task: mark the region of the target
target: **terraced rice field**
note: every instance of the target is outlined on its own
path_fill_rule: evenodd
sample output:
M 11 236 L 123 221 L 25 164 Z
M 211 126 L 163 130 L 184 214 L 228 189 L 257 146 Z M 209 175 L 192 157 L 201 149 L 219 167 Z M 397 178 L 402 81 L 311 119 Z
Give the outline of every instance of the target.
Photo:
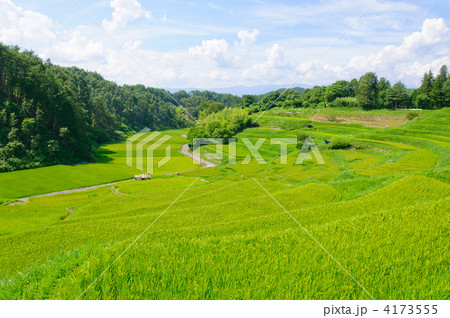
M 225 145 L 221 165 L 167 176 L 168 171 L 184 171 L 197 168 L 190 159 L 179 157 L 149 182 L 126 181 L 89 191 L 51 197 L 31 198 L 29 203 L 0 206 L 0 299 L 372 299 L 449 299 L 449 211 L 450 201 L 448 137 L 450 109 L 440 111 L 428 112 L 398 128 L 374 128 L 356 124 L 313 122 L 301 112 L 298 118 L 264 115 L 259 127 L 248 129 L 237 136 L 237 165 L 227 165 L 229 148 Z M 295 138 L 299 132 L 306 133 L 315 140 L 325 161 L 325 166 L 308 159 L 303 165 L 294 165 L 299 151 L 292 145 L 288 146 L 288 165 L 280 164 L 279 144 L 270 144 L 269 138 Z M 20 189 L 11 175 L 1 175 L 0 197 L 9 199 L 40 190 Z M 260 138 L 268 138 L 259 150 L 268 164 L 260 165 L 253 160 L 248 164 L 241 164 L 248 153 L 242 139 L 247 138 L 254 143 Z M 124 144 L 110 145 L 113 160 L 104 164 L 128 177 L 122 155 Z M 357 147 L 333 151 L 321 141 L 344 137 Z M 176 145 L 182 145 L 184 131 L 172 131 Z M 69 179 L 58 188 L 74 186 Z M 204 150 L 214 152 L 214 147 L 205 145 Z M 281 123 L 283 130 L 269 129 Z M 350 277 L 341 266 L 355 278 Z

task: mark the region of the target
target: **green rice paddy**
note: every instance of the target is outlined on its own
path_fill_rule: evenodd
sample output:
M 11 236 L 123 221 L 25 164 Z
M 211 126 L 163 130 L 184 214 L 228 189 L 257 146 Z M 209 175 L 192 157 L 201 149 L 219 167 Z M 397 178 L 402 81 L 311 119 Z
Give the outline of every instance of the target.
M 238 135 L 236 165 L 228 165 L 229 146 L 225 145 L 218 167 L 201 169 L 189 158 L 179 153 L 186 130 L 167 131 L 172 137 L 171 161 L 156 171 L 151 181 L 127 180 L 140 171 L 125 164 L 125 143 L 107 145 L 97 151 L 101 159 L 96 163 L 71 167 L 59 166 L 0 174 L 0 198 L 9 202 L 16 198 L 120 180 L 126 181 L 88 191 L 47 197 L 30 198 L 28 203 L 5 204 L 0 207 L 0 299 L 372 299 L 449 299 L 449 219 L 450 193 L 449 176 L 450 109 L 420 113 L 420 117 L 399 127 L 373 128 L 358 124 L 311 121 L 313 112 L 285 113 L 270 112 L 261 117 L 260 126 L 248 129 Z M 308 159 L 303 165 L 294 165 L 299 150 L 288 144 L 287 165 L 280 164 L 278 143 L 271 144 L 269 138 L 295 138 L 300 131 L 313 137 L 325 161 L 325 166 Z M 260 138 L 268 138 L 259 150 L 268 164 L 260 165 L 254 159 L 247 164 L 242 163 L 248 153 L 242 139 L 247 137 L 254 144 Z M 334 150 L 321 142 L 343 137 L 352 144 L 353 148 Z M 393 116 L 398 113 L 378 111 L 363 116 Z M 162 158 L 166 150 L 164 145 L 156 150 L 157 158 Z M 350 277 L 327 253 L 331 254 L 354 278 Z M 214 146 L 204 146 L 204 151 L 215 152 Z M 322 244 L 322 249 L 302 228 Z M 118 259 L 121 254 L 138 237 L 137 241 Z M 100 277 L 101 273 L 117 259 L 115 263 Z M 290 216 L 277 204 L 276 200 L 289 212 Z M 354 279 L 368 291 L 363 290 Z

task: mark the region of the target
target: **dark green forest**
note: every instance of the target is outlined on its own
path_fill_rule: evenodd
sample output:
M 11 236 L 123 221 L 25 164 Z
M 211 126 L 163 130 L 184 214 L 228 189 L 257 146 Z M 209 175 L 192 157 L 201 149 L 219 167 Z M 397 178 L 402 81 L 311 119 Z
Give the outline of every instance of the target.
M 128 85 L 120 86 L 104 79 L 97 73 L 85 71 L 75 67 L 63 67 L 52 64 L 49 60 L 43 61 L 31 51 L 20 51 L 19 47 L 11 47 L 0 44 L 0 172 L 32 168 L 55 164 L 66 164 L 95 159 L 93 154 L 98 145 L 107 142 L 125 139 L 128 134 L 146 127 L 156 130 L 171 128 L 185 127 L 193 121 L 176 101 L 183 105 L 193 116 L 198 117 L 200 104 L 213 100 L 229 107 L 235 106 L 241 101 L 239 97 L 228 94 L 219 94 L 207 91 L 195 91 L 188 93 L 181 91 L 172 95 L 165 90 L 146 87 L 142 85 Z

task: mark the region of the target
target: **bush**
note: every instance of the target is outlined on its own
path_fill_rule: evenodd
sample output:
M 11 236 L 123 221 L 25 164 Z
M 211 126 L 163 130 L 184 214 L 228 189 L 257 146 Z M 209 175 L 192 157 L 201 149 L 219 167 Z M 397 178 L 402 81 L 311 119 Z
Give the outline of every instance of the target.
M 355 97 L 340 97 L 338 98 L 329 104 L 329 106 L 334 107 L 358 107 L 360 106 L 358 102 Z
M 304 133 L 299 133 L 297 136 L 297 141 L 302 141 L 302 142 L 306 140 L 309 136 L 308 134 Z
M 309 137 L 308 134 L 304 133 L 299 133 L 297 136 L 297 148 L 300 149 L 303 147 L 303 144 L 305 140 Z
M 350 140 L 343 138 L 334 138 L 336 139 L 332 139 L 329 145 L 330 149 L 347 149 L 353 146 L 350 141 Z
M 420 116 L 416 113 L 414 112 L 410 112 L 408 113 L 407 113 L 406 117 L 408 120 L 412 120 Z

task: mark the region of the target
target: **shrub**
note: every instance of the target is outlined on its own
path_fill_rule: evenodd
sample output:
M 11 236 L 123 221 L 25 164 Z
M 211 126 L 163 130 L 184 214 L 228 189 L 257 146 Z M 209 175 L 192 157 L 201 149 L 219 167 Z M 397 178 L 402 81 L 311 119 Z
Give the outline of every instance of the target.
M 329 106 L 334 107 L 356 107 L 360 106 L 355 97 L 340 97 L 338 98 L 329 104 Z
M 412 120 L 418 117 L 419 115 L 417 113 L 413 112 L 408 112 L 410 113 L 407 113 L 406 117 L 408 120 Z
M 304 133 L 299 133 L 297 136 L 297 148 L 300 149 L 303 147 L 303 144 L 305 140 L 309 137 L 308 134 Z
M 306 140 L 309 136 L 308 134 L 304 133 L 299 133 L 297 136 L 297 141 L 302 141 L 302 142 Z
M 350 141 L 350 140 L 343 138 L 334 138 L 336 139 L 332 139 L 329 145 L 330 149 L 346 149 L 353 146 Z

